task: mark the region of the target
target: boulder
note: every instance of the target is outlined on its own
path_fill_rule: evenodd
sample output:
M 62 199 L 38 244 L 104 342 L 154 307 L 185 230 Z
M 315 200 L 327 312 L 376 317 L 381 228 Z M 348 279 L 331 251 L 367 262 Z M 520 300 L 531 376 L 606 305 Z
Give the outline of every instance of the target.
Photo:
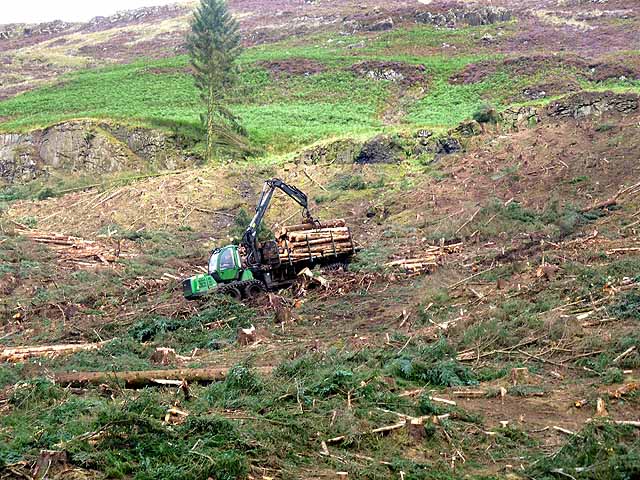
M 378 21 L 366 26 L 366 31 L 384 31 L 391 30 L 394 25 L 393 19 L 391 17 Z

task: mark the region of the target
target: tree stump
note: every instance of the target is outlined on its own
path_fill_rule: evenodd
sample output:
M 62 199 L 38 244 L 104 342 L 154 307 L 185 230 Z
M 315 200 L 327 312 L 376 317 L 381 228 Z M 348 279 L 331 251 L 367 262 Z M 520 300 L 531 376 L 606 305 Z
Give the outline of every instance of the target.
M 524 367 L 522 368 L 513 368 L 511 371 L 511 379 L 514 386 L 521 384 L 526 384 L 530 383 L 530 377 L 529 373 L 528 368 Z
M 239 328 L 237 334 L 237 340 L 240 345 L 246 346 L 255 343 L 257 339 L 256 328 L 252 324 L 251 327 L 246 329 Z
M 409 439 L 415 444 L 419 443 L 424 440 L 426 436 L 426 432 L 423 420 L 419 418 L 412 418 L 407 421 L 406 428 Z
M 168 348 L 158 347 L 154 352 L 150 358 L 153 363 L 161 365 L 168 365 L 176 362 L 177 358 L 177 355 L 174 349 Z
M 282 324 L 290 321 L 292 316 L 291 308 L 288 306 L 283 298 L 277 295 L 273 294 L 269 294 L 269 298 L 270 304 L 274 310 L 274 322 L 277 324 Z
M 41 450 L 40 454 L 31 472 L 35 479 L 52 478 L 58 473 L 66 469 L 67 467 L 68 457 L 66 451 L 45 450 Z

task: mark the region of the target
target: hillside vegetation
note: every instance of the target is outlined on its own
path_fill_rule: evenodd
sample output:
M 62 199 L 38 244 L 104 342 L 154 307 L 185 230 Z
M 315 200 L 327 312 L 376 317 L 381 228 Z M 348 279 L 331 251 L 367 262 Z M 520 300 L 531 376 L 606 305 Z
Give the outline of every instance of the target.
M 15 138 L 40 138 L 50 125 L 85 118 L 100 120 L 83 138 L 88 151 L 95 131 L 114 143 L 119 124 L 162 131 L 190 167 L 160 172 L 131 153 L 135 171 L 86 171 L 59 155 L 33 182 L 5 184 L 0 192 L 0 478 L 266 479 L 631 479 L 640 476 L 640 59 L 637 5 L 632 1 L 491 2 L 511 13 L 497 22 L 474 26 L 451 18 L 468 18 L 481 3 L 313 2 L 239 0 L 231 4 L 241 20 L 246 44 L 235 109 L 260 152 L 253 158 L 198 166 L 201 110 L 185 56 L 177 48 L 189 14 L 185 7 L 161 8 L 78 25 L 33 26 L 55 32 L 21 36 L 24 26 L 0 29 L 2 55 L 19 80 L 0 103 L 0 155 Z M 345 219 L 361 249 L 348 271 L 313 271 L 327 280 L 325 285 L 301 284 L 276 294 L 292 311 L 282 322 L 268 296 L 240 303 L 218 295 L 188 303 L 182 296 L 181 279 L 203 271 L 211 248 L 228 244 L 242 234 L 266 178 L 280 177 L 308 193 L 314 217 Z M 220 381 L 127 386 L 113 372 L 174 369 L 226 369 Z M 264 222 L 269 230 L 299 220 L 295 204 L 278 194 Z M 416 273 L 396 266 L 393 261 L 421 257 L 429 245 L 443 248 L 437 264 Z M 90 349 L 22 358 L 13 347 L 90 344 Z M 68 384 L 65 374 L 104 372 L 98 384 Z M 39 77 L 26 55 L 45 55 L 51 46 L 51 57 Z M 2 173 L 35 152 L 20 150 L 0 167 Z M 256 327 L 256 341 L 241 342 L 243 328 Z M 146 130 L 132 129 L 131 152 Z

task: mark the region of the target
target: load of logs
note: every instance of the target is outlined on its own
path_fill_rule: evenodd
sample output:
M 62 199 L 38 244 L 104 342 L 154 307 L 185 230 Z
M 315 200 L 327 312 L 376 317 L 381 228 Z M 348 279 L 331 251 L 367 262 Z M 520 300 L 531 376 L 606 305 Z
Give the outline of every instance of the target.
M 276 238 L 278 244 L 280 258 L 282 262 L 309 260 L 330 256 L 334 256 L 354 252 L 355 248 L 352 235 L 344 220 L 340 219 L 313 224 L 302 224 L 282 227 Z

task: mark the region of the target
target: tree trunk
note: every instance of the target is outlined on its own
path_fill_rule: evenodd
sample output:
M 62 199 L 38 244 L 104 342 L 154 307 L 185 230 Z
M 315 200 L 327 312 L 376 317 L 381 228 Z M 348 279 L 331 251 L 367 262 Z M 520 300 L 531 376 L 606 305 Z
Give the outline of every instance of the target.
M 209 86 L 207 102 L 207 137 L 206 160 L 208 162 L 212 162 L 214 158 L 215 154 L 214 114 L 215 110 L 215 99 L 213 89 L 213 82 L 210 82 Z
M 60 373 L 55 375 L 55 380 L 58 384 L 63 385 L 80 386 L 88 384 L 100 384 L 108 382 L 111 380 L 123 381 L 127 387 L 138 387 L 155 383 L 162 384 L 156 380 L 183 380 L 189 382 L 208 382 L 224 380 L 229 372 L 230 368 L 187 368 L 185 369 L 161 370 L 139 371 L 107 372 L 82 372 Z M 272 372 L 272 367 L 258 367 L 254 369 L 261 374 L 268 374 Z

